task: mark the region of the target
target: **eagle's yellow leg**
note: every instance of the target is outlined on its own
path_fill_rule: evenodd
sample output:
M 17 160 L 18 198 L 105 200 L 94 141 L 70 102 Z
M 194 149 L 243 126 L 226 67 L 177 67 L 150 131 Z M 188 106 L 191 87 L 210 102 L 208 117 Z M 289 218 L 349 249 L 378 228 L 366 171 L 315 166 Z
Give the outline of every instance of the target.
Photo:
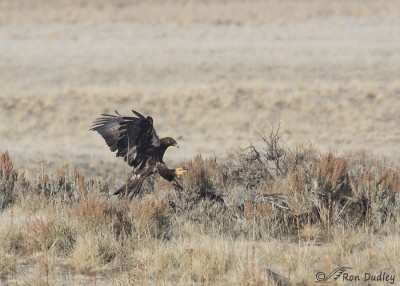
M 177 167 L 179 168 L 175 168 L 175 172 L 177 177 L 180 178 L 187 172 L 187 169 L 184 167 Z

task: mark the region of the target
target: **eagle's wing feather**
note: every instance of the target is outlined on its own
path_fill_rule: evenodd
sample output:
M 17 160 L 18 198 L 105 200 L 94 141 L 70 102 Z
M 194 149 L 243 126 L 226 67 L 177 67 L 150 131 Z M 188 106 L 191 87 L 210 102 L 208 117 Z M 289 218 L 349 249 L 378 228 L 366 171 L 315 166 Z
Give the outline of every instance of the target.
M 107 114 L 100 114 L 103 116 L 95 120 L 90 130 L 98 132 L 104 139 L 112 152 L 119 150 L 117 145 L 119 138 L 120 134 L 119 129 L 122 121 L 122 116 L 111 115 Z
M 120 115 L 116 111 L 117 115 L 112 115 L 104 114 L 93 123 L 91 130 L 96 131 L 104 138 L 111 151 L 113 152 L 117 151 L 115 156 L 122 157 L 131 166 L 136 168 L 140 165 L 160 147 L 161 142 L 153 126 L 153 119 L 149 116 L 146 118 L 138 112 L 134 111 L 132 112 L 139 117 L 131 117 Z

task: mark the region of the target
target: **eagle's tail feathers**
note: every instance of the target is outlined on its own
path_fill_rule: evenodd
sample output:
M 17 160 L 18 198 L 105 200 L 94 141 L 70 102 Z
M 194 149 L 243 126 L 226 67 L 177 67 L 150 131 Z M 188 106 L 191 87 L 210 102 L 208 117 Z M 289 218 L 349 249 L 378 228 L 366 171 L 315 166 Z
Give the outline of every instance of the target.
M 128 184 L 123 184 L 119 189 L 114 192 L 114 195 L 125 196 L 129 194 L 130 198 L 131 197 L 137 196 L 140 191 L 142 186 L 143 180 L 134 178 L 132 178 L 126 183 Z

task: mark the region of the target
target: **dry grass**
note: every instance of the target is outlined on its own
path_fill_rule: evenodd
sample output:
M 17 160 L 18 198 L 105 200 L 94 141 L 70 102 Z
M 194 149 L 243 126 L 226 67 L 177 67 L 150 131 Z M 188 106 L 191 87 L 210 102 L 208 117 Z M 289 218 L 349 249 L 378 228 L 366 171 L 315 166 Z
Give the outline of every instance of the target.
M 85 177 L 78 171 L 64 166 L 53 174 L 42 171 L 35 181 L 29 181 L 16 171 L 8 152 L 1 155 L 2 192 L 0 278 L 5 283 L 30 283 L 46 285 L 60 283 L 139 284 L 185 285 L 198 284 L 212 285 L 216 283 L 243 285 L 312 285 L 318 270 L 328 272 L 336 267 L 345 266 L 350 267 L 357 273 L 385 270 L 398 276 L 399 235 L 400 173 L 396 167 L 385 166 L 384 161 L 364 155 L 348 158 L 338 157 L 333 154 L 320 154 L 311 146 L 300 146 L 293 150 L 282 144 L 278 129 L 272 129 L 263 138 L 263 144 L 230 154 L 224 158 L 204 158 L 200 155 L 184 163 L 190 170 L 182 179 L 183 190 L 158 179 L 144 186 L 144 195 L 129 201 L 118 201 L 109 195 L 103 182 Z
M 116 109 L 125 114 L 134 108 L 145 114 L 153 115 L 159 135 L 175 137 L 182 147 L 179 152 L 169 151 L 167 158 L 189 159 L 195 154 L 221 156 L 229 149 L 247 145 L 249 140 L 256 141 L 254 129 L 268 122 L 282 121 L 282 133 L 295 144 L 312 141 L 324 152 L 335 149 L 343 152 L 364 149 L 398 159 L 396 144 L 399 135 L 396 128 L 400 123 L 398 107 L 400 65 L 393 58 L 398 52 L 400 38 L 398 18 L 400 6 L 397 1 L 308 1 L 170 1 L 161 5 L 160 1 L 122 1 L 66 0 L 60 1 L 1 1 L 0 6 L 0 52 L 3 56 L 1 62 L 0 93 L 2 152 L 8 150 L 18 165 L 36 175 L 37 160 L 53 161 L 58 168 L 64 161 L 73 162 L 92 176 L 99 175 L 98 166 L 115 162 L 96 133 L 87 133 L 92 121 L 102 112 L 111 113 Z M 119 172 L 114 172 L 118 163 L 113 163 L 109 176 L 114 178 Z M 26 49 L 28 45 L 36 48 Z
M 400 235 L 400 180 L 398 158 L 399 64 L 394 58 L 398 53 L 400 4 L 395 1 L 243 1 L 117 1 L 67 0 L 55 1 L 0 1 L 0 110 L 1 155 L 0 160 L 0 284 L 21 285 L 313 285 L 318 271 L 327 273 L 340 266 L 352 267 L 355 274 L 387 272 L 399 277 Z M 97 134 L 88 132 L 90 124 L 99 113 L 128 112 L 132 107 L 153 116 L 160 136 L 174 136 L 182 147 L 179 152 L 167 150 L 168 165 L 175 165 L 180 160 L 190 171 L 182 178 L 183 191 L 158 178 L 146 183 L 142 196 L 129 201 L 119 201 L 108 194 L 125 179 L 124 165 L 110 154 Z M 256 135 L 255 129 L 267 122 L 282 122 L 282 126 Z M 351 153 L 346 156 L 326 152 L 333 149 Z M 282 140 L 282 136 L 297 145 L 287 146 Z M 374 150 L 375 154 L 359 153 L 358 150 Z M 392 161 L 375 156 L 386 154 Z M 308 140 L 319 144 L 313 147 Z

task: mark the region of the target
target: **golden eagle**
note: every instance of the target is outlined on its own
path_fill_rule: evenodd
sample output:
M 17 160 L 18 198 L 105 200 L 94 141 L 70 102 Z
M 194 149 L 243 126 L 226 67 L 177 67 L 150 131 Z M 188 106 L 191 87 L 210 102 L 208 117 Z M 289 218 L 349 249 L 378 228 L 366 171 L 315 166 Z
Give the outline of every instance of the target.
M 186 168 L 169 169 L 163 161 L 163 157 L 165 152 L 168 147 L 173 146 L 179 147 L 176 141 L 170 137 L 159 138 L 153 126 L 153 119 L 149 116 L 145 117 L 137 111 L 132 110 L 133 114 L 137 116 L 124 116 L 115 111 L 116 115 L 100 114 L 103 116 L 95 120 L 90 130 L 98 132 L 102 136 L 112 152 L 116 152 L 116 157 L 123 157 L 128 164 L 134 168 L 132 175 L 127 182 L 116 191 L 113 195 L 125 195 L 129 193 L 133 196 L 138 194 L 145 179 L 154 173 L 158 173 L 165 179 L 169 181 L 173 180 L 177 183 L 175 178 L 186 172 Z

